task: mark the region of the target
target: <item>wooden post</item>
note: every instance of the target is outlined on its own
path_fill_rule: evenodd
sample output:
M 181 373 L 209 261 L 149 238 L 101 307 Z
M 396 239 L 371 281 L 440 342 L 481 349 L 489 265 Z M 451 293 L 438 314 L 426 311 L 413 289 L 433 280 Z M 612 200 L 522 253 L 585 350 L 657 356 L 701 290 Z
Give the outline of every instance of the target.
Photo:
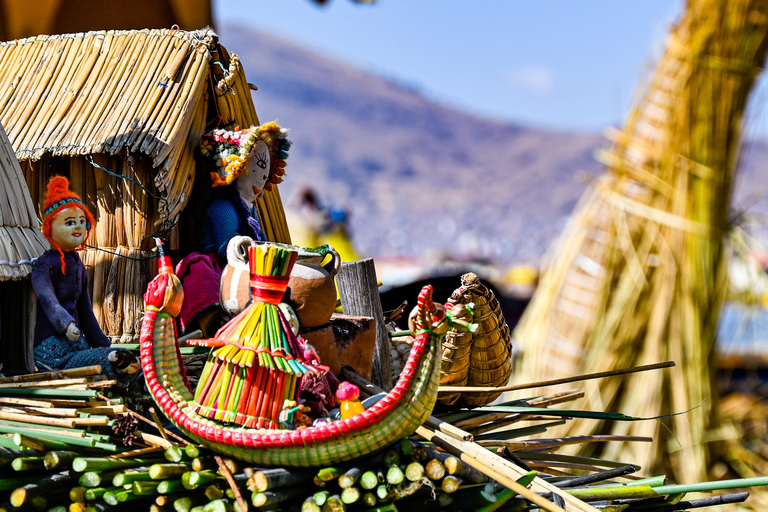
M 338 284 L 344 314 L 351 315 L 374 317 L 376 324 L 376 341 L 372 364 L 372 381 L 380 387 L 386 390 L 392 389 L 392 379 L 390 367 L 390 342 L 386 330 L 373 259 L 369 258 L 361 260 L 342 263 L 340 270 L 336 277 Z

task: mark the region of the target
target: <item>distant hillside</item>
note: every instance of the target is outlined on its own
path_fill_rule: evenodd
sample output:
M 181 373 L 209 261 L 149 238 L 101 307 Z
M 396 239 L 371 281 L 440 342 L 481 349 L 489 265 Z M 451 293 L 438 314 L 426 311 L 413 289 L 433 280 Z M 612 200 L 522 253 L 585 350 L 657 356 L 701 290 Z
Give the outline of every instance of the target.
M 605 143 L 599 134 L 560 133 L 489 121 L 435 103 L 415 91 L 331 59 L 310 50 L 248 28 L 224 26 L 218 30 L 226 47 L 240 56 L 249 81 L 260 88 L 253 96 L 261 122 L 276 119 L 291 130 L 292 146 L 286 181 L 280 188 L 286 203 L 298 184 L 314 185 L 324 203 L 346 207 L 351 211 L 351 225 L 356 245 L 367 255 L 418 255 L 439 251 L 457 257 L 475 254 L 506 263 L 536 261 L 558 233 L 586 187 L 575 179 L 579 170 L 598 175 L 601 166 L 593 159 L 594 151 Z M 750 150 L 751 160 L 761 164 L 747 172 L 750 182 L 766 176 L 768 149 L 764 144 Z

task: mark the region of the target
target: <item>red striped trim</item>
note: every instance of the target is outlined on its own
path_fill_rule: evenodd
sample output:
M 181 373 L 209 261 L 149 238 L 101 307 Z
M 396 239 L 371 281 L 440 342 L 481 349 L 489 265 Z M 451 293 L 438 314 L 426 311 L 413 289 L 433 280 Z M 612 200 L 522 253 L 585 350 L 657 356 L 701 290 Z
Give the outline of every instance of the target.
M 287 288 L 290 276 L 267 276 L 251 273 L 250 278 L 251 291 L 254 301 L 271 304 L 279 304 Z

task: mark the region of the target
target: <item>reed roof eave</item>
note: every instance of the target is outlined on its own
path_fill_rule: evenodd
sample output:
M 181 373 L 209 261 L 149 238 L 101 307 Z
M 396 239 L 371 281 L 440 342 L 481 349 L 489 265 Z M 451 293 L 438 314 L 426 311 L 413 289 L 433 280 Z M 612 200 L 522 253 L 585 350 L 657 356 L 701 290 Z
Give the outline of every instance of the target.
M 47 250 L 49 245 L 39 228 L 40 224 L 33 208 L 31 197 L 18 162 L 5 132 L 0 124 L 0 281 L 21 279 L 30 274 L 34 260 Z

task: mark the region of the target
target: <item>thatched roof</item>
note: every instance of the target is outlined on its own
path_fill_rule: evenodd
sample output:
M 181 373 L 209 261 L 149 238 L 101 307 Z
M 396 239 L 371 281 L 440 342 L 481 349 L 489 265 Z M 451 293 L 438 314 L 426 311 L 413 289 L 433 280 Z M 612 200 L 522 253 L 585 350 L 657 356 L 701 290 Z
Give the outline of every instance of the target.
M 50 247 L 39 228 L 40 224 L 36 216 L 30 195 L 20 167 L 4 129 L 0 126 L 0 281 L 20 279 L 31 273 L 32 262 Z
M 157 169 L 155 184 L 168 200 L 160 205 L 161 217 L 166 220 L 176 214 L 186 203 L 192 184 L 194 165 L 193 153 L 206 124 L 210 67 L 220 59 L 218 37 L 210 31 L 146 30 L 104 31 L 28 38 L 0 44 L 0 119 L 20 160 L 39 160 L 44 154 L 70 156 L 100 153 L 115 154 L 122 152 L 147 155 Z M 222 79 L 234 71 L 227 84 L 236 83 L 228 90 L 238 103 L 248 103 L 253 118 L 255 114 L 241 67 L 224 68 Z

